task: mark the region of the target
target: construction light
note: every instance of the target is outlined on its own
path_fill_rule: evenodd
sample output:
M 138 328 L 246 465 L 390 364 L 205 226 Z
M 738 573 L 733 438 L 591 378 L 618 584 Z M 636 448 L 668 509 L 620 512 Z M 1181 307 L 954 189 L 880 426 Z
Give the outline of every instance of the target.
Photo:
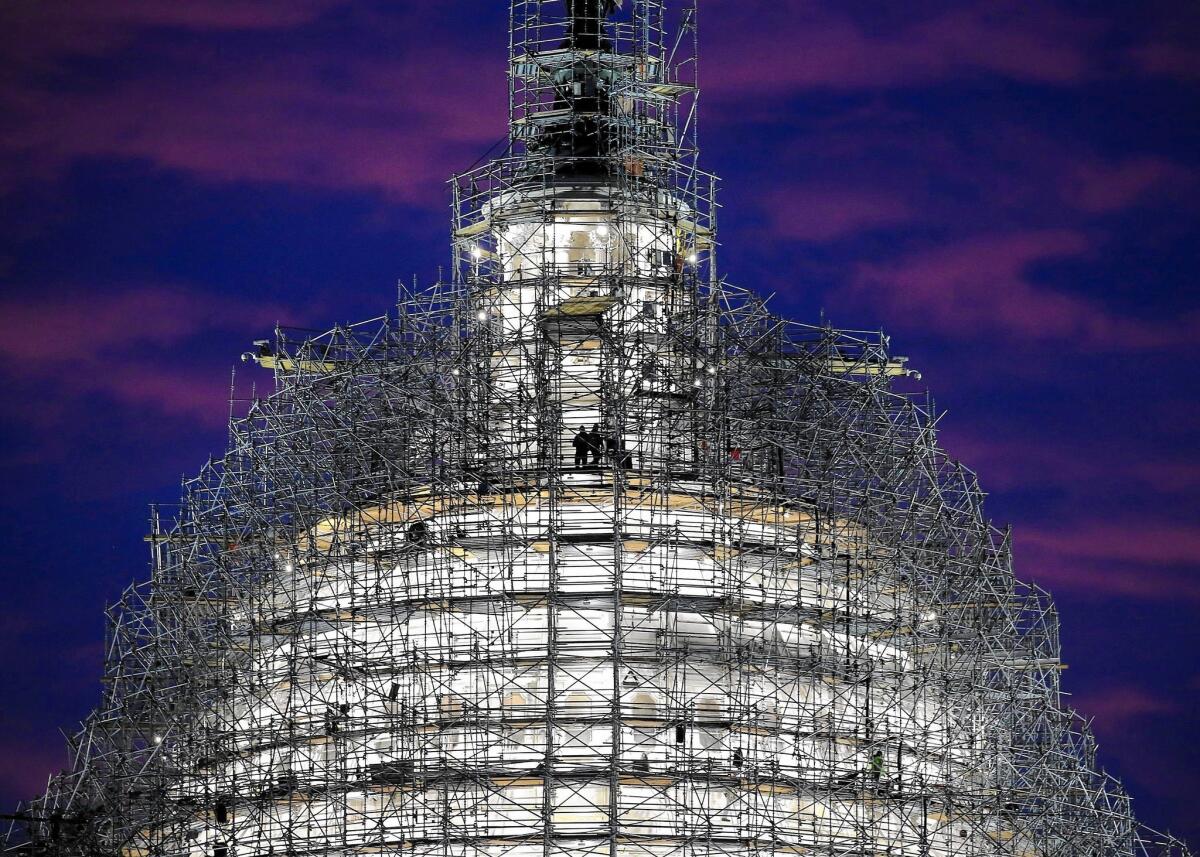
M 482 249 L 478 246 L 472 246 L 470 253 L 472 257 L 477 260 L 482 257 Z
M 478 322 L 486 322 L 488 319 L 488 313 L 484 310 L 480 310 L 477 315 Z
M 693 265 L 697 263 L 698 257 L 696 253 L 692 253 L 687 256 L 687 262 Z

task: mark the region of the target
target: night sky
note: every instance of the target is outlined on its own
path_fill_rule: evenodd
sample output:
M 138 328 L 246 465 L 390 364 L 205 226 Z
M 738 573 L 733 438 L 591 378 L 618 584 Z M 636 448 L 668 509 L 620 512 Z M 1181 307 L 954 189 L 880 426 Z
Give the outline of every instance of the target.
M 1200 240 L 1200 6 L 1194 2 L 1025 0 L 755 2 L 703 0 L 700 12 L 703 164 L 723 177 L 720 266 L 732 282 L 774 295 L 776 310 L 801 320 L 887 331 L 936 395 L 946 449 L 979 473 L 994 521 L 1014 524 L 1017 572 L 1056 594 L 1072 703 L 1095 724 L 1103 764 L 1127 783 L 1142 821 L 1200 841 L 1195 803 L 1200 767 L 1200 397 Z M 233 365 L 239 397 L 270 384 L 269 372 L 240 365 L 237 357 L 278 322 L 318 329 L 382 314 L 393 304 L 397 279 L 431 282 L 448 259 L 448 174 L 468 167 L 505 135 L 506 4 L 501 0 L 5 0 L 0 7 L 0 406 L 0 575 L 0 807 L 34 794 L 66 759 L 58 728 L 72 729 L 99 697 L 104 607 L 147 570 L 146 505 L 178 500 L 178 479 L 223 449 Z

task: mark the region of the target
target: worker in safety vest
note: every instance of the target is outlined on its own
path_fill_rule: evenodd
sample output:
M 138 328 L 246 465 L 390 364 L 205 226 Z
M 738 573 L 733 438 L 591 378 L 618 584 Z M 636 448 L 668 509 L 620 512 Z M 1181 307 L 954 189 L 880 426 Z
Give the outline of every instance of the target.
M 879 783 L 884 772 L 885 766 L 884 758 L 880 749 L 875 749 L 869 758 L 869 770 L 872 778 L 875 783 Z

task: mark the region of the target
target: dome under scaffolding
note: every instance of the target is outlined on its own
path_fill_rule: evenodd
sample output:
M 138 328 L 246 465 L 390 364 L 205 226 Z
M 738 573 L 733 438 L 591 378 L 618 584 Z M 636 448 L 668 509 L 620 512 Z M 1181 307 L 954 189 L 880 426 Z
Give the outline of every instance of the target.
M 246 357 L 274 373 L 275 390 L 232 422 L 229 450 L 186 483 L 177 512 L 152 511 L 152 573 L 110 609 L 103 700 L 71 741 L 72 766 L 20 812 L 6 847 L 21 854 L 135 857 L 400 854 L 419 857 L 875 855 L 893 857 L 1183 857 L 1183 843 L 1137 826 L 1126 793 L 1098 767 L 1088 728 L 1062 701 L 1057 616 L 1047 593 L 1013 578 L 1008 536 L 986 521 L 976 477 L 938 448 L 936 415 L 884 335 L 790 322 L 716 275 L 715 178 L 697 168 L 695 6 L 653 0 L 511 0 L 511 142 L 505 155 L 453 181 L 453 277 L 401 296 L 395 314 L 314 336 L 282 329 Z

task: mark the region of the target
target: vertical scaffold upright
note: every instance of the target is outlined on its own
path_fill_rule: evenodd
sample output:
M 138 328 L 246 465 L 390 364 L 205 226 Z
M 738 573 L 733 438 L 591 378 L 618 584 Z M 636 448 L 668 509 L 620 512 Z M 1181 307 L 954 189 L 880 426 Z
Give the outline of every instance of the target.
M 510 144 L 504 156 L 453 180 L 453 278 L 401 297 L 396 315 L 307 337 L 283 330 L 249 356 L 274 372 L 276 390 L 233 422 L 229 451 L 188 482 L 172 520 L 151 514 L 152 573 L 111 608 L 103 700 L 71 742 L 72 763 L 21 815 L 6 847 L 28 855 L 199 857 L 386 854 L 413 857 L 681 857 L 799 855 L 1083 857 L 1186 854 L 1182 844 L 1137 827 L 1126 794 L 1095 765 L 1093 738 L 1060 698 L 1057 618 L 1047 594 L 1012 577 L 1008 538 L 984 519 L 977 480 L 938 449 L 934 414 L 898 380 L 912 375 L 882 335 L 788 322 L 716 276 L 714 178 L 696 167 L 696 8 L 686 0 L 511 0 Z

